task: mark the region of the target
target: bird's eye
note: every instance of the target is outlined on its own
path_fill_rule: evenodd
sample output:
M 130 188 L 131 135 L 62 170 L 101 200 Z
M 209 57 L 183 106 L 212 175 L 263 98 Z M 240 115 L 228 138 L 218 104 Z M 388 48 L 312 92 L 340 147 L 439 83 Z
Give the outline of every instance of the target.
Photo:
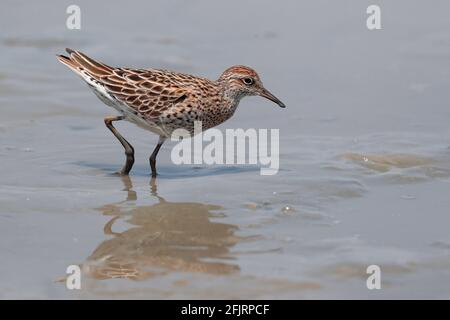
M 249 77 L 243 78 L 242 82 L 243 80 L 244 84 L 248 85 L 252 85 L 254 82 L 254 80 L 252 78 Z

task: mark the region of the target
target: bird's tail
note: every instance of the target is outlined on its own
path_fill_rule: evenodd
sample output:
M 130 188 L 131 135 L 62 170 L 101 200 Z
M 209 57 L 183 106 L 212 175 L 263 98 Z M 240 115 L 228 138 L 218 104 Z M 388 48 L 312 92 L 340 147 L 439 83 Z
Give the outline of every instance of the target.
M 58 60 L 62 63 L 67 66 L 73 71 L 83 77 L 83 74 L 87 74 L 97 80 L 103 76 L 109 75 L 113 73 L 113 68 L 105 64 L 96 61 L 90 58 L 84 54 L 78 51 L 67 48 L 66 49 L 68 56 L 62 55 L 57 55 Z

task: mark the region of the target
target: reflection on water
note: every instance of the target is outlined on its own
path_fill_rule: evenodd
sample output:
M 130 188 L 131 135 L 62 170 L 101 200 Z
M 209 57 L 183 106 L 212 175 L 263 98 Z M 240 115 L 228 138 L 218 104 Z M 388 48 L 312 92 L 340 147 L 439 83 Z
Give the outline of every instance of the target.
M 96 248 L 83 265 L 84 272 L 97 279 L 124 278 L 136 280 L 141 280 L 154 276 L 162 275 L 172 271 L 201 272 L 215 274 L 228 274 L 239 271 L 239 267 L 232 263 L 233 257 L 229 250 L 243 238 L 234 235 L 238 227 L 234 225 L 210 221 L 214 218 L 222 216 L 214 212 L 222 208 L 218 206 L 200 203 L 180 202 L 169 202 L 157 194 L 156 180 L 152 179 L 151 184 L 151 195 L 158 199 L 158 203 L 151 205 L 137 206 L 127 210 L 125 205 L 137 200 L 137 194 L 132 188 L 132 180 L 128 177 L 121 177 L 127 192 L 127 199 L 123 202 L 108 204 L 98 209 L 105 215 L 113 217 L 104 225 L 104 234 L 113 238 L 104 241 Z M 123 219 L 128 224 L 132 226 L 124 231 L 114 231 L 115 223 Z

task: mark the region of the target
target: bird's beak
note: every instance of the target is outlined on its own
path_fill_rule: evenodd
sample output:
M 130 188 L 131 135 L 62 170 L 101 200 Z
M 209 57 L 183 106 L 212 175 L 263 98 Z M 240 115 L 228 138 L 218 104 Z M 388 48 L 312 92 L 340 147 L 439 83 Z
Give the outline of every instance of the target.
M 264 89 L 260 92 L 260 96 L 264 97 L 272 101 L 277 104 L 282 108 L 284 108 L 286 107 L 285 104 L 281 101 L 275 96 L 267 90 L 265 89 Z

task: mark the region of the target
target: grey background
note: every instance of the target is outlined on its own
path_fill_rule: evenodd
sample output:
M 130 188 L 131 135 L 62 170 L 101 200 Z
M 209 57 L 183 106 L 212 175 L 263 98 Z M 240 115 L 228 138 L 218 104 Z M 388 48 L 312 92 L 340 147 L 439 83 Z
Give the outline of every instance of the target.
M 450 262 L 449 207 L 449 119 L 450 5 L 449 1 L 375 1 L 382 9 L 382 30 L 370 31 L 366 29 L 366 8 L 374 1 L 128 1 L 75 1 L 81 7 L 82 29 L 76 31 L 66 30 L 66 9 L 73 1 L 3 1 L 0 6 L 0 161 L 2 169 L 0 184 L 0 297 L 13 298 L 319 298 L 449 298 Z M 102 117 L 110 113 L 75 75 L 56 61 L 55 56 L 69 46 L 111 65 L 166 68 L 216 79 L 227 66 L 246 64 L 256 69 L 267 87 L 287 104 L 285 111 L 258 97 L 244 99 L 234 117 L 219 128 L 280 128 L 280 173 L 273 177 L 260 177 L 257 167 L 177 167 L 170 162 L 171 144 L 164 147 L 159 157 L 161 176 L 158 181 L 158 194 L 176 205 L 155 210 L 158 199 L 150 194 L 147 158 L 158 138 L 126 123 L 117 126 L 137 149 L 137 162 L 131 178 L 136 200 L 119 178 L 111 175 L 124 161 L 121 147 L 104 127 Z M 104 234 L 103 227 L 116 213 L 119 217 L 113 228 L 121 232 L 140 226 L 140 236 L 124 237 L 124 247 L 115 246 L 104 255 L 125 262 L 136 259 L 138 265 L 155 273 L 141 281 L 119 280 L 99 280 L 86 274 L 83 290 L 71 293 L 58 281 L 68 264 L 104 263 L 87 257 L 112 236 Z M 158 229 L 151 217 L 167 212 L 166 234 L 181 232 L 183 238 L 174 244 L 155 243 L 144 237 Z M 382 267 L 383 290 L 370 291 L 365 288 L 365 268 L 372 263 Z M 209 260 L 237 267 L 237 272 L 208 272 Z M 221 206 L 190 225 L 183 212 L 193 219 L 204 216 L 203 204 Z M 211 236 L 216 227 L 232 230 L 231 238 Z M 173 245 L 181 250 L 163 253 Z M 206 233 L 189 233 L 193 227 Z M 176 221 L 187 221 L 183 230 Z M 210 250 L 197 257 L 204 247 Z M 197 241 L 192 252 L 191 239 Z

